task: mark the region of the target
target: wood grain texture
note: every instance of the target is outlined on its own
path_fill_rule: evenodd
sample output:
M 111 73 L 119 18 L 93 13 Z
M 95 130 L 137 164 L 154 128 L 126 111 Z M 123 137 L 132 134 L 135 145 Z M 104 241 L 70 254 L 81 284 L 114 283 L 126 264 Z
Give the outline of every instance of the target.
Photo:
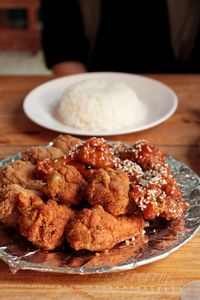
M 12 274 L 5 263 L 0 261 L 0 300 L 37 299 L 71 299 L 75 300 L 94 299 L 157 299 L 179 299 L 180 289 L 186 284 L 194 280 L 200 280 L 200 232 L 195 237 L 180 249 L 163 260 L 129 271 L 109 274 L 83 276 L 22 271 Z M 153 75 L 152 77 L 165 83 L 175 90 L 179 98 L 179 106 L 175 114 L 163 124 L 151 129 L 136 133 L 125 135 L 107 137 L 107 139 L 131 142 L 144 138 L 158 145 L 160 149 L 187 164 L 200 175 L 200 152 L 199 148 L 200 138 L 200 75 Z M 41 83 L 51 79 L 53 77 L 12 77 L 0 77 L 0 159 L 24 149 L 28 146 L 46 143 L 57 136 L 57 132 L 47 130 L 29 121 L 24 114 L 22 108 L 23 99 L 30 90 Z

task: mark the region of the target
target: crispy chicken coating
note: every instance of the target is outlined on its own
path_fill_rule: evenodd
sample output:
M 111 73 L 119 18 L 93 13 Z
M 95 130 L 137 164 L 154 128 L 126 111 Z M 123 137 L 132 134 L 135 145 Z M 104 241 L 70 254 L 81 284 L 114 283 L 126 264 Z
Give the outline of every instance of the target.
M 19 226 L 21 234 L 38 247 L 45 250 L 52 250 L 61 244 L 63 240 L 64 236 L 65 229 L 70 219 L 74 217 L 74 213 L 71 209 L 64 205 L 59 205 L 55 200 L 48 200 L 45 204 L 40 197 L 34 196 L 29 198 L 20 193 L 17 207 L 19 212 Z
M 28 197 L 23 193 L 19 193 L 18 195 L 17 204 L 17 210 L 19 215 L 18 222 L 20 230 L 20 233 L 24 236 L 28 237 L 29 230 L 35 221 L 38 215 L 38 210 L 40 206 L 44 204 L 44 202 L 40 197 L 36 196 Z
M 67 231 L 66 238 L 70 244 L 73 249 L 77 250 L 86 249 L 92 251 L 101 251 L 112 248 L 118 243 L 136 236 L 141 234 L 145 225 L 144 218 L 140 215 L 125 216 L 119 217 L 115 217 L 104 211 L 103 206 L 98 205 L 90 209 L 84 209 L 79 213 L 78 217 L 73 220 L 69 226 Z
M 72 136 L 68 135 L 60 135 L 55 139 L 54 138 L 53 143 L 54 147 L 58 148 L 63 151 L 62 152 L 66 153 L 73 149 L 76 146 L 81 143 L 81 140 Z
M 106 170 L 102 169 L 97 170 L 91 178 L 90 182 L 86 188 L 85 193 L 89 203 L 93 206 L 97 204 L 101 205 L 105 210 L 114 216 L 122 215 L 126 213 L 126 209 L 129 201 L 129 179 L 127 174 L 120 170 L 114 170 L 110 168 Z
M 119 159 L 116 163 L 116 168 L 123 171 L 124 172 L 128 175 L 129 179 L 132 184 L 136 184 L 139 183 L 142 178 L 143 174 L 143 171 L 141 167 L 135 162 L 130 161 L 132 160 L 124 159 L 126 160 L 121 160 Z
M 129 160 L 137 163 L 141 166 L 143 170 L 155 170 L 159 171 L 159 170 L 161 166 L 165 167 L 166 163 L 164 155 L 156 146 L 151 144 L 144 140 L 142 140 L 130 145 L 122 145 L 114 148 L 114 152 L 120 159 L 125 160 Z
M 45 147 L 39 146 L 37 147 L 33 147 L 29 148 L 23 152 L 22 153 L 22 160 L 26 161 L 30 161 L 31 163 L 36 164 L 37 162 L 38 161 L 46 159 L 55 159 L 63 156 L 64 155 L 63 151 L 55 147 Z
M 39 195 L 40 193 L 36 191 L 25 189 L 19 185 L 17 184 L 11 184 L 7 186 L 3 188 L 2 188 L 1 192 L 0 211 L 0 221 L 5 224 L 9 226 L 16 227 L 18 220 L 18 212 L 16 208 L 16 204 L 18 199 L 18 195 L 21 191 L 26 197 L 30 197 L 35 195 Z
M 178 219 L 182 216 L 186 209 L 186 205 L 183 201 L 181 192 L 175 180 L 171 175 L 167 177 L 159 174 L 150 180 L 148 180 L 146 184 L 140 185 L 136 185 L 133 189 L 129 194 L 130 196 L 135 202 L 142 211 L 145 219 L 150 220 L 154 219 L 159 216 L 160 216 L 168 220 L 173 220 Z
M 29 189 L 41 191 L 44 184 L 45 183 L 41 180 L 37 180 L 35 177 L 35 167 L 31 162 L 27 161 L 27 162 L 21 160 L 17 160 L 12 163 L 4 167 L 0 172 L 0 187 L 3 187 L 10 184 L 15 183 L 13 184 L 18 184 L 27 189 Z
M 41 176 L 48 172 L 47 170 L 50 168 L 56 169 L 63 165 L 73 165 L 81 174 L 86 180 L 92 176 L 95 170 L 102 168 L 114 167 L 114 157 L 109 145 L 105 141 L 104 139 L 96 138 L 92 138 L 83 143 L 78 144 L 67 153 L 64 157 L 53 160 L 48 160 L 39 162 L 37 166 L 37 173 Z
M 38 177 L 41 178 L 46 179 L 50 171 L 57 170 L 63 167 L 63 166 L 70 165 L 74 166 L 80 173 L 83 177 L 84 179 L 88 180 L 93 174 L 96 170 L 97 169 L 92 169 L 82 163 L 75 161 L 72 158 L 68 157 L 62 157 L 54 160 L 50 160 L 46 159 L 47 160 L 40 161 L 37 163 L 36 172 Z
M 36 172 L 37 176 L 44 179 L 48 177 L 48 174 L 54 170 L 58 170 L 58 169 L 62 168 L 67 165 L 71 165 L 75 167 L 80 173 L 83 177 L 86 180 L 91 177 L 96 170 L 94 169 L 89 168 L 83 164 L 79 162 L 75 161 L 69 157 L 63 157 L 53 160 L 45 159 L 47 160 L 40 161 L 37 163 Z
M 36 171 L 39 177 L 43 178 L 46 182 L 43 188 L 43 192 L 50 198 L 58 198 L 58 200 L 67 204 L 79 205 L 81 201 L 82 197 L 82 191 L 86 184 L 86 183 L 79 171 L 72 165 L 67 165 L 65 158 L 62 158 L 54 160 L 49 160 L 49 159 L 42 161 L 38 162 L 37 166 Z
M 81 145 L 76 150 L 72 155 L 76 161 L 80 162 L 89 166 L 96 169 L 109 167 L 112 168 L 114 167 L 114 163 L 113 161 L 114 157 L 109 145 L 108 145 L 104 139 L 100 138 L 91 138 Z
M 74 166 L 70 165 L 65 165 L 67 166 L 62 166 L 56 170 L 54 169 L 50 171 L 49 176 L 47 176 L 47 184 L 43 187 L 43 191 L 48 197 L 53 198 L 57 198 L 62 202 L 68 204 L 79 205 L 82 199 L 82 191 L 86 184 L 85 180 L 83 178 L 79 172 Z

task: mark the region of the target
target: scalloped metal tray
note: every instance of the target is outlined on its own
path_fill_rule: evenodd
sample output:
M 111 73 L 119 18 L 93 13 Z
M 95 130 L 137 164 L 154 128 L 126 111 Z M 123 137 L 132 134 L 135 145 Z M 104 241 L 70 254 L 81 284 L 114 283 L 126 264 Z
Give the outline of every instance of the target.
M 22 269 L 41 271 L 56 272 L 74 274 L 92 274 L 119 271 L 126 270 L 141 266 L 164 258 L 190 240 L 195 234 L 200 227 L 200 178 L 188 167 L 172 157 L 167 157 L 167 161 L 171 166 L 175 177 L 180 186 L 184 200 L 189 203 L 190 208 L 182 221 L 177 221 L 169 222 L 158 220 L 149 224 L 151 225 L 146 228 L 146 232 L 144 236 L 137 239 L 128 245 L 124 243 L 118 245 L 108 252 L 104 252 L 95 254 L 88 251 L 74 251 L 67 244 L 55 251 L 46 251 L 37 249 L 30 243 L 20 236 L 18 232 L 8 228 L 0 224 L 0 258 L 8 264 L 12 272 Z M 11 156 L 0 162 L 0 168 L 13 161 L 20 158 L 20 152 L 15 155 Z

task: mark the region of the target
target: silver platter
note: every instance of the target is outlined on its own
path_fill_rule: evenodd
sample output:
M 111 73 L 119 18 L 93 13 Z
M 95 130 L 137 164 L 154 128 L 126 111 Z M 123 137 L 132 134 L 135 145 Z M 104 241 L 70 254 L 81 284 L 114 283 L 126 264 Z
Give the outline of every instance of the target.
M 99 253 L 95 254 L 88 251 L 74 251 L 67 244 L 55 251 L 46 251 L 37 249 L 30 243 L 20 236 L 18 232 L 12 229 L 8 228 L 1 224 L 0 227 L 0 258 L 8 264 L 12 272 L 22 269 L 41 271 L 55 272 L 73 274 L 91 274 L 111 272 L 127 270 L 147 264 L 164 258 L 179 248 L 187 242 L 193 237 L 200 227 L 200 178 L 188 167 L 172 157 L 166 157 L 167 161 L 172 168 L 175 177 L 180 186 L 183 195 L 183 199 L 190 205 L 190 208 L 182 221 L 177 221 L 169 222 L 158 220 L 152 223 L 146 228 L 146 232 L 144 236 L 132 242 L 128 245 L 124 243 L 118 245 L 108 252 Z M 0 169 L 15 160 L 20 158 L 20 152 L 15 155 L 11 156 L 0 162 Z M 148 241 L 145 239 L 148 235 Z

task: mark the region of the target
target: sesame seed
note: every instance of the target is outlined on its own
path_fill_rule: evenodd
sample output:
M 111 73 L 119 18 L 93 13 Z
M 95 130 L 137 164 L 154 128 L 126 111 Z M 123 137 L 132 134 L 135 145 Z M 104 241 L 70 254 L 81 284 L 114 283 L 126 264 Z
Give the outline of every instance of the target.
M 130 245 L 130 241 L 129 240 L 125 240 L 125 243 L 128 247 Z

